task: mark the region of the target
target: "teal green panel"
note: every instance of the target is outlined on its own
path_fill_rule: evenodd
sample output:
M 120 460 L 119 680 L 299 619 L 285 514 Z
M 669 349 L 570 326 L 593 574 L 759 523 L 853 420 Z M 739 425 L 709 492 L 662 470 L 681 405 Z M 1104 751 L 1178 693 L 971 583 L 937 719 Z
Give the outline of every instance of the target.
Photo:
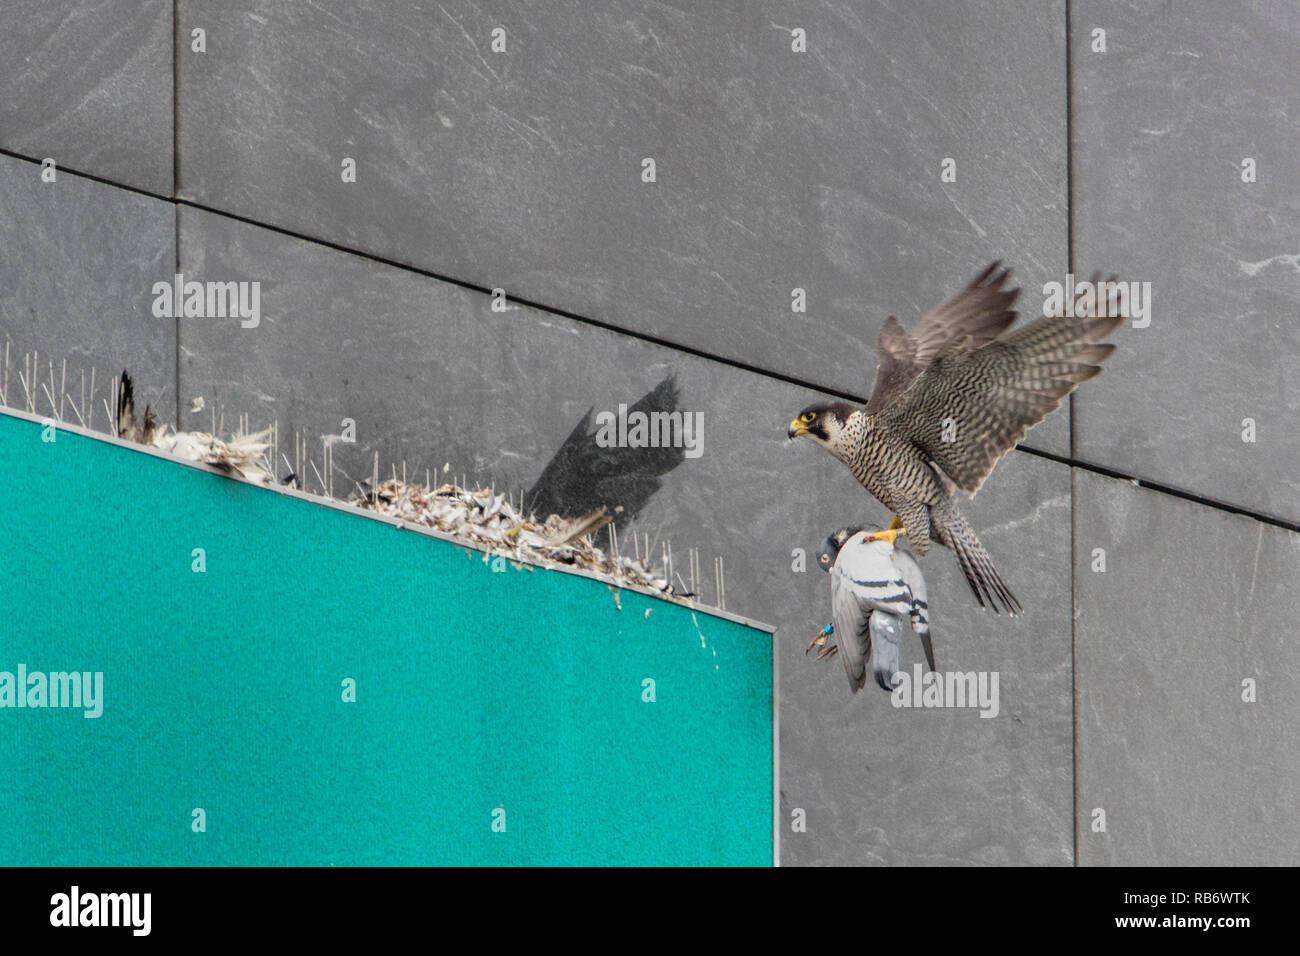
M 8 477 L 0 555 L 0 670 L 103 672 L 103 714 L 95 719 L 73 709 L 0 707 L 0 865 L 772 864 L 772 645 L 767 632 L 633 592 L 618 592 L 589 578 L 542 569 L 492 571 L 480 552 L 66 431 L 45 443 L 40 425 L 0 413 L 0 470 Z M 342 701 L 344 678 L 356 679 L 356 703 Z M 206 833 L 190 829 L 194 807 L 206 813 Z M 642 702 L 643 679 L 655 680 L 657 701 Z M 492 832 L 493 809 L 504 808 L 506 831 Z M 191 570 L 195 548 L 204 549 L 206 571 Z

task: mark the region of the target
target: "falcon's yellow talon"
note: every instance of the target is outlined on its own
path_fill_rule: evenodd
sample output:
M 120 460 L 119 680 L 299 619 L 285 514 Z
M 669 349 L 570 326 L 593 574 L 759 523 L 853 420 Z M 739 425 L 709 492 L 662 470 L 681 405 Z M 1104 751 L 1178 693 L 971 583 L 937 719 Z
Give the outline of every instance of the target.
M 899 535 L 906 536 L 906 531 L 899 522 L 897 529 L 892 522 L 890 528 L 885 530 L 868 533 L 865 539 L 867 541 L 876 541 L 880 540 L 887 541 L 893 546 L 896 546 L 896 540 Z

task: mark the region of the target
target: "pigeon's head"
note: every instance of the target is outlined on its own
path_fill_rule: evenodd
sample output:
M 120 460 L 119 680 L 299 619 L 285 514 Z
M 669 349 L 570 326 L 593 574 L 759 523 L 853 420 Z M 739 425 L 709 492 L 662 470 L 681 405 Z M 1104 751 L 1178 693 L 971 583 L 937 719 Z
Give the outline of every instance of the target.
M 860 525 L 840 529 L 827 537 L 823 542 L 817 554 L 818 566 L 823 570 L 829 572 L 835 565 L 839 552 L 846 542 L 863 529 Z
M 850 416 L 855 410 L 853 406 L 843 402 L 822 402 L 808 406 L 789 424 L 787 432 L 788 438 L 804 437 L 828 447 L 832 446 L 844 428 Z

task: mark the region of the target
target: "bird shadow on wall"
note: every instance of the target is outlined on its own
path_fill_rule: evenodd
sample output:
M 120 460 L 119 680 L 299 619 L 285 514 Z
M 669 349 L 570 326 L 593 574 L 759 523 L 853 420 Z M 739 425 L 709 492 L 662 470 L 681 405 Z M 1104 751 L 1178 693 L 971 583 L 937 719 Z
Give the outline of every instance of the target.
M 625 525 L 635 519 L 662 485 L 662 478 L 681 464 L 686 455 L 683 447 L 601 447 L 596 441 L 593 406 L 578 422 L 526 494 L 526 508 L 538 515 L 556 514 L 565 519 L 586 515 L 604 506 L 617 525 Z M 627 409 L 629 413 L 678 412 L 679 392 L 674 374 L 670 374 Z M 598 537 L 608 543 L 608 529 L 602 529 Z

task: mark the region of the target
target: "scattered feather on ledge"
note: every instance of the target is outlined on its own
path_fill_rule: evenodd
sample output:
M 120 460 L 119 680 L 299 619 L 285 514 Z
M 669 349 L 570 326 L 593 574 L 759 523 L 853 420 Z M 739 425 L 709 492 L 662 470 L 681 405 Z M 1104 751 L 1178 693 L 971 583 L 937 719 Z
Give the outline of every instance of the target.
M 640 587 L 678 598 L 694 597 L 684 588 L 675 587 L 661 569 L 652 568 L 644 558 L 617 554 L 616 546 L 607 552 L 593 544 L 592 535 L 612 521 L 604 507 L 587 515 L 566 519 L 553 514 L 543 521 L 519 511 L 505 495 L 488 489 L 467 489 L 448 482 L 435 489 L 394 478 L 382 482 L 375 488 L 363 487 L 347 501 L 355 506 L 433 529 L 481 547 L 490 554 L 502 556 L 516 564 L 566 565 L 590 570 L 615 585 Z
M 563 518 L 553 513 L 544 520 L 525 512 L 506 495 L 489 488 L 470 489 L 451 482 L 432 488 L 395 476 L 389 480 L 355 485 L 355 492 L 346 499 L 330 493 L 330 483 L 321 478 L 319 498 L 343 503 L 437 531 L 510 561 L 516 567 L 565 566 L 590 572 L 614 588 L 628 587 L 653 592 L 692 607 L 705 605 L 699 593 L 704 579 L 697 550 L 688 550 L 685 571 L 675 571 L 671 546 L 665 541 L 655 550 L 647 537 L 631 534 L 632 554 L 623 553 L 617 526 L 604 506 L 581 516 Z M 23 354 L 23 367 L 14 371 L 14 383 L 22 392 L 10 387 L 10 347 L 6 342 L 0 367 L 0 406 L 11 405 L 34 414 L 48 414 L 57 421 L 66 421 L 64 410 L 70 410 L 83 428 L 96 431 L 94 408 L 101 401 L 111 435 L 188 461 L 211 466 L 232 476 L 263 486 L 290 485 L 306 490 L 297 473 L 276 481 L 272 464 L 278 453 L 278 426 L 251 433 L 244 418 L 230 437 L 199 431 L 176 432 L 158 420 L 150 406 L 137 417 L 133 382 L 128 372 L 106 379 L 81 373 L 76 397 L 69 387 L 66 359 L 57 370 L 51 359 L 42 364 L 38 353 Z M 714 558 L 715 607 L 725 611 L 723 560 Z M 607 526 L 608 551 L 593 543 L 596 533 Z M 310 468 L 321 476 L 305 453 L 305 442 L 298 468 Z M 326 473 L 333 477 L 332 454 L 326 446 Z M 204 409 L 204 399 L 194 398 L 190 411 Z M 97 401 L 97 392 L 106 385 L 110 396 Z M 212 431 L 225 434 L 214 414 Z M 378 458 L 373 477 L 378 478 Z

